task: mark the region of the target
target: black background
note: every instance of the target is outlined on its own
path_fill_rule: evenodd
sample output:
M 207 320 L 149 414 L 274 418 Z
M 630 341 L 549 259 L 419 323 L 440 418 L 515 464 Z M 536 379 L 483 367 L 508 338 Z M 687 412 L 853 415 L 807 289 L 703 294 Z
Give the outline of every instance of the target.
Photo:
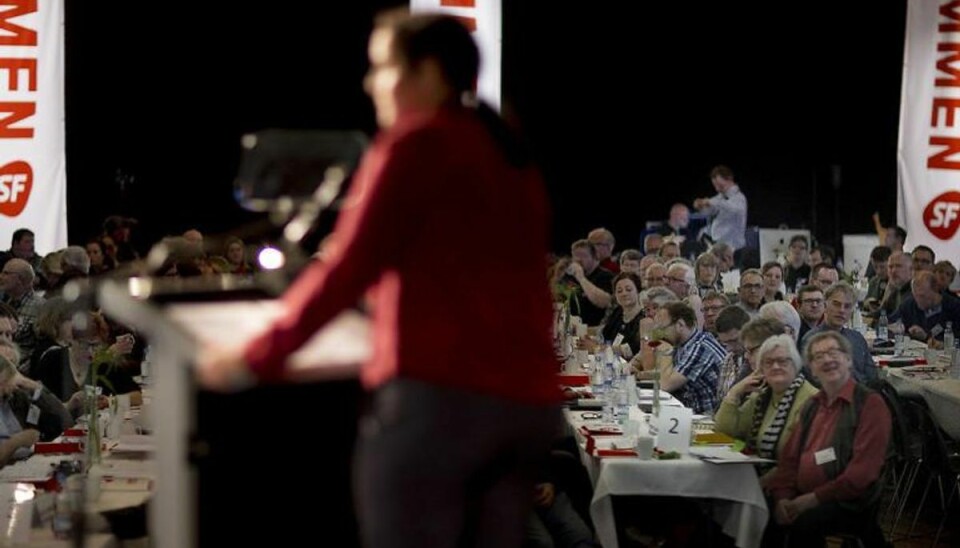
M 905 15 L 904 0 L 850 5 L 835 2 L 779 3 L 746 6 L 735 3 L 648 5 L 653 3 L 577 3 L 504 0 L 503 79 L 506 113 L 522 127 L 542 164 L 554 207 L 554 248 L 559 251 L 594 226 L 607 225 L 619 238 L 618 248 L 633 247 L 646 219 L 664 219 L 671 203 L 714 193 L 707 172 L 718 162 L 731 166 L 750 203 L 750 225 L 808 227 L 829 244 L 841 233 L 872 232 L 870 213 L 878 210 L 886 223 L 893 222 L 896 202 L 896 151 Z M 123 213 L 141 219 L 141 244 L 194 226 L 208 233 L 226 232 L 258 217 L 235 206 L 231 192 L 243 133 L 269 127 L 374 129 L 372 109 L 362 90 L 367 38 L 375 11 L 399 2 L 298 2 L 278 0 L 245 9 L 229 4 L 162 4 L 151 2 L 66 0 L 66 47 L 68 203 L 71 244 L 95 233 L 106 214 Z

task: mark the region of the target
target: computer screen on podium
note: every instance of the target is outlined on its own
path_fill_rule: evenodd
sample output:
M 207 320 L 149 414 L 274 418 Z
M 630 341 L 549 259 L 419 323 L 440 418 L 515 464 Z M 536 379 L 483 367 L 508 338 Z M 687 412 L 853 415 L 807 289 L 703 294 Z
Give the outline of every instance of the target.
M 810 237 L 810 231 L 806 229 L 773 229 L 759 228 L 760 265 L 770 261 L 777 261 L 784 262 L 788 254 L 790 239 L 797 235 L 802 235 L 806 237 L 809 245 Z

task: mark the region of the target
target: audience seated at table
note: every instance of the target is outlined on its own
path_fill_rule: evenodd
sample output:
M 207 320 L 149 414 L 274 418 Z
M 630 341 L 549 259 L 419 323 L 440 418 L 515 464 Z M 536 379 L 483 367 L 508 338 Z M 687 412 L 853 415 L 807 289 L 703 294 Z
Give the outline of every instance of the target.
M 128 369 L 114 365 L 120 355 L 131 352 L 133 344 L 132 339 L 119 340 L 108 348 L 103 339 L 107 330 L 105 322 L 98 313 L 86 312 L 74 317 L 72 328 L 63 330 L 68 336 L 64 346 L 55 346 L 48 349 L 41 358 L 34 378 L 41 382 L 63 401 L 74 416 L 78 416 L 82 411 L 82 386 L 91 382 L 91 365 L 102 359 L 111 362 L 99 364 L 96 383 L 105 394 L 131 394 L 131 405 L 140 405 L 141 399 L 139 388 Z
M 853 377 L 859 382 L 866 383 L 878 377 L 878 372 L 870 351 L 869 345 L 861 333 L 848 327 L 853 315 L 853 311 L 857 305 L 855 289 L 846 282 L 836 282 L 825 291 L 825 309 L 823 322 L 818 326 L 808 331 L 801 343 L 800 348 L 806 348 L 812 336 L 822 332 L 831 331 L 841 334 L 851 345 L 852 351 Z
M 0 353 L 0 466 L 6 465 L 11 461 L 25 458 L 32 454 L 32 447 L 40 438 L 39 430 L 32 428 L 24 429 L 10 406 L 9 397 L 16 389 L 15 379 L 17 378 L 18 372 L 16 365 L 5 353 Z
M 63 403 L 48 389 L 40 383 L 25 376 L 18 371 L 13 379 L 14 389 L 7 395 L 6 400 L 23 428 L 32 428 L 39 431 L 41 441 L 50 441 L 61 435 L 64 430 L 74 425 L 74 419 Z M 19 363 L 20 354 L 16 344 L 8 340 L 0 339 L 0 356 L 4 357 L 12 363 Z M 31 412 L 35 406 L 37 411 Z
M 936 275 L 930 271 L 918 271 L 911 284 L 911 296 L 902 302 L 898 311 L 905 332 L 913 339 L 924 342 L 934 348 L 942 348 L 945 334 L 948 324 L 956 337 L 960 329 L 960 299 L 946 297 L 937 287 Z
M 615 305 L 609 310 L 600 327 L 599 331 L 603 340 L 612 344 L 615 351 L 628 360 L 638 353 L 640 348 L 639 325 L 644 316 L 639 297 L 641 283 L 639 277 L 631 273 L 623 272 L 614 277 L 613 282 Z M 592 351 L 597 351 L 597 343 L 588 338 L 583 338 L 578 343 L 579 347 Z
M 661 339 L 674 346 L 672 366 L 660 372 L 660 381 L 662 389 L 672 394 L 696 413 L 711 413 L 716 406 L 716 390 L 720 365 L 727 352 L 712 335 L 698 328 L 695 313 L 687 304 L 676 302 L 665 304 L 657 313 L 655 319 L 656 339 Z
M 716 329 L 715 338 L 726 348 L 727 353 L 720 367 L 717 389 L 717 400 L 722 401 L 731 387 L 745 377 L 751 372 L 751 366 L 746 360 L 742 342 L 741 329 L 750 322 L 749 315 L 742 309 L 733 305 L 728 305 L 721 310 L 716 319 Z
M 760 457 L 777 460 L 799 417 L 800 411 L 806 403 L 818 390 L 806 380 L 801 372 L 802 362 L 793 339 L 790 335 L 782 334 L 765 339 L 758 352 L 758 369 L 732 387 L 721 402 L 715 418 L 718 431 L 746 441 L 749 448 Z M 763 466 L 762 470 L 761 485 L 770 477 L 772 466 Z M 741 403 L 745 395 L 747 399 Z

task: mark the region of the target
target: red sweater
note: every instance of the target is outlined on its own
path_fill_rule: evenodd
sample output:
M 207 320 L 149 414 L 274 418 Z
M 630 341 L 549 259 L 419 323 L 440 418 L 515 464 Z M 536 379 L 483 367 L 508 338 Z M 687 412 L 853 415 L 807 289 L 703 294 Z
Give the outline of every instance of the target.
M 827 394 L 823 390 L 811 398 L 818 401 L 820 407 L 812 419 L 804 448 L 799 447 L 802 427 L 795 428 L 781 454 L 777 469 L 768 487 L 776 499 L 789 499 L 801 494 L 813 492 L 821 504 L 830 501 L 847 501 L 857 499 L 878 479 L 885 461 L 887 444 L 891 433 L 891 420 L 888 408 L 879 394 L 873 393 L 866 398 L 859 419 L 854 441 L 852 459 L 836 479 L 829 480 L 821 466 L 816 463 L 815 453 L 832 446 L 835 427 L 846 406 L 852 405 L 855 382 L 851 377 L 832 404 L 827 405 Z
M 374 354 L 360 375 L 366 387 L 375 387 L 397 376 L 532 403 L 553 402 L 558 398 L 553 375 L 557 368 L 550 341 L 551 307 L 545 270 L 548 216 L 544 190 L 538 174 L 534 170 L 521 171 L 508 165 L 496 143 L 472 112 L 454 108 L 433 114 L 408 114 L 376 138 L 357 171 L 323 262 L 309 266 L 283 296 L 288 312 L 267 331 L 248 345 L 245 356 L 253 371 L 265 379 L 281 374 L 284 357 L 304 343 L 314 332 L 343 309 L 355 304 L 368 287 L 372 311 Z

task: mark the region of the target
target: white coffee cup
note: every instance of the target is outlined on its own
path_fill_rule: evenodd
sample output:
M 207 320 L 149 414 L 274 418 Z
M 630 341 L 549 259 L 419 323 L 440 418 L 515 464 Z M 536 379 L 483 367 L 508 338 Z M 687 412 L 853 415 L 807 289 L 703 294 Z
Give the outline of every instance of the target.
M 640 460 L 649 460 L 653 457 L 654 443 L 654 437 L 644 432 L 639 432 L 637 438 L 636 451 Z

